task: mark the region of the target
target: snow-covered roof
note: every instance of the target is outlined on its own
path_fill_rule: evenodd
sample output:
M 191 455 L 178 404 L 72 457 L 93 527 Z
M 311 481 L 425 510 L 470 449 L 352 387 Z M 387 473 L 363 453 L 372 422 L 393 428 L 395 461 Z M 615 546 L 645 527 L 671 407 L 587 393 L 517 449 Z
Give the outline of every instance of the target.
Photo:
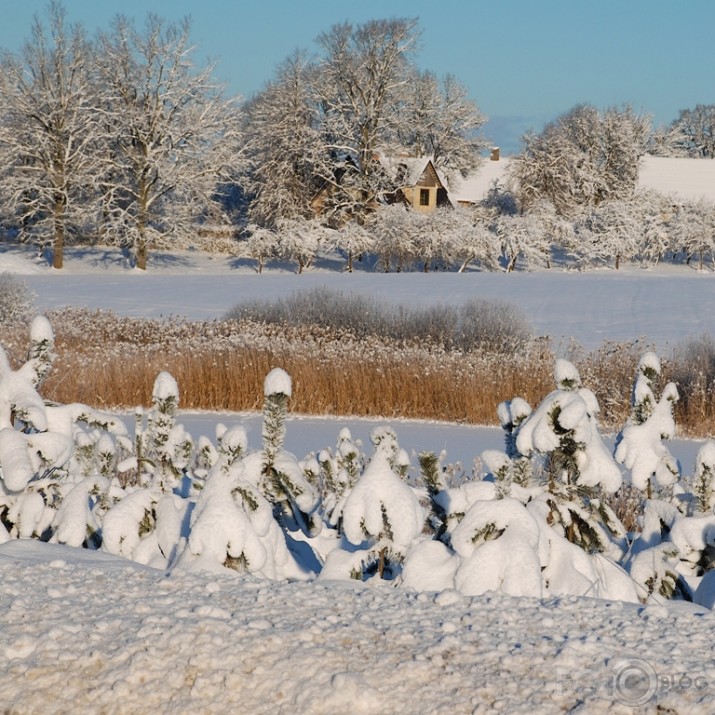
M 697 199 L 702 197 L 715 202 L 715 160 L 705 159 L 660 157 L 646 156 L 641 159 L 639 178 L 639 187 L 653 189 L 665 194 L 674 194 L 684 199 Z M 495 180 L 503 185 L 510 161 L 509 157 L 495 161 L 485 161 L 472 175 L 462 180 L 453 180 L 450 184 L 449 199 L 454 204 L 461 202 L 476 202 L 483 199 Z
M 495 161 L 487 160 L 473 173 L 465 179 L 453 179 L 450 183 L 449 198 L 453 205 L 462 202 L 476 203 L 484 198 L 495 181 L 503 183 L 510 162 L 507 158 Z
M 683 199 L 695 199 L 704 198 L 715 202 L 715 160 L 709 159 L 644 156 L 641 160 L 639 176 L 639 187 L 653 189 L 665 194 L 674 194 Z
M 404 186 L 415 186 L 428 166 L 433 160 L 433 156 L 419 157 L 395 156 L 390 156 L 380 155 L 380 162 L 385 169 L 393 178 L 398 179 Z M 439 180 L 444 184 L 444 179 L 438 171 Z

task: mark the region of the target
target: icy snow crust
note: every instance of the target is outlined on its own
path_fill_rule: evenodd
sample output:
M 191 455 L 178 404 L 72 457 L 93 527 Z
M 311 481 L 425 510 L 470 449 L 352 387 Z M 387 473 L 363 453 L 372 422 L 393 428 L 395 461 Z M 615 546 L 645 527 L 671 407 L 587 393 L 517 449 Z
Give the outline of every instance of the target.
M 12 712 L 153 713 L 415 713 L 476 712 L 540 713 L 575 711 L 582 713 L 632 713 L 633 699 L 641 693 L 623 686 L 629 673 L 645 673 L 649 708 L 689 714 L 711 713 L 715 687 L 713 631 L 715 616 L 705 610 L 682 604 L 648 607 L 590 599 L 564 598 L 545 601 L 490 594 L 469 598 L 449 590 L 437 595 L 346 583 L 272 583 L 254 578 L 174 572 L 172 576 L 104 554 L 27 541 L 14 541 L 0 546 L 0 592 L 2 599 L 0 654 L 0 702 Z

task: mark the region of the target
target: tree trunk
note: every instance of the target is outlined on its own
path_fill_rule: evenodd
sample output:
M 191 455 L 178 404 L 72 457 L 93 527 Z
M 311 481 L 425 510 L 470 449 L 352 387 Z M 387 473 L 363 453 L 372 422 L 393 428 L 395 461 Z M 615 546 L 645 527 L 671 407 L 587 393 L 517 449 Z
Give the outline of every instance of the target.
M 141 178 L 139 187 L 138 198 L 139 207 L 138 205 L 137 225 L 139 236 L 136 249 L 136 267 L 141 270 L 147 270 L 147 259 L 148 249 L 146 232 L 148 223 L 148 188 L 143 177 Z
M 65 219 L 64 214 L 66 202 L 63 195 L 59 193 L 55 195 L 54 204 L 54 226 L 53 255 L 53 268 L 58 269 L 63 269 L 63 260 L 65 237 Z
M 137 245 L 136 256 L 136 267 L 141 270 L 147 270 L 147 255 L 148 253 L 145 239 L 141 239 Z

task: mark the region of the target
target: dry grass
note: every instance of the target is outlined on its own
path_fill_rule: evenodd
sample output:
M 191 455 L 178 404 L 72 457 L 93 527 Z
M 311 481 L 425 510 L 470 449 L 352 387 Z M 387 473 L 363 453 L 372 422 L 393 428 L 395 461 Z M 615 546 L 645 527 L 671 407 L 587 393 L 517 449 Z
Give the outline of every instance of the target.
M 261 408 L 264 379 L 272 367 L 283 367 L 295 382 L 291 409 L 297 413 L 415 417 L 479 423 L 495 422 L 496 403 L 519 394 L 535 402 L 551 387 L 552 356 L 546 347 L 536 342 L 524 355 L 508 358 L 479 352 L 461 353 L 436 346 L 373 338 L 358 339 L 346 332 L 337 333 L 305 327 L 268 326 L 247 321 L 222 321 L 198 323 L 124 319 L 102 312 L 62 311 L 49 314 L 55 331 L 57 359 L 43 390 L 45 398 L 59 402 L 81 402 L 103 408 L 129 407 L 149 403 L 153 382 L 159 370 L 169 370 L 180 386 L 183 409 L 246 410 Z M 27 336 L 15 334 L 3 340 L 16 364 L 25 350 Z
M 497 403 L 519 395 L 535 406 L 553 387 L 554 354 L 546 341 L 532 341 L 516 354 L 507 355 L 480 350 L 460 351 L 427 342 L 370 337 L 356 338 L 350 331 L 306 326 L 267 325 L 248 320 L 225 320 L 208 322 L 166 321 L 120 318 L 108 312 L 65 310 L 48 314 L 55 331 L 57 359 L 43 390 L 45 398 L 62 403 L 80 402 L 101 408 L 129 408 L 150 403 L 153 381 L 160 370 L 168 370 L 179 383 L 182 408 L 237 411 L 261 408 L 264 379 L 272 367 L 282 367 L 293 377 L 294 386 L 291 408 L 295 413 L 420 418 L 495 425 Z M 579 367 L 584 384 L 594 391 L 601 405 L 600 422 L 605 429 L 618 430 L 628 416 L 630 393 L 636 365 L 645 347 L 635 344 L 607 344 L 590 353 L 575 351 L 569 356 Z M 664 364 L 664 380 L 680 375 L 690 375 L 675 419 L 681 433 L 696 436 L 715 434 L 712 385 L 695 370 L 686 371 L 675 359 Z M 0 325 L 0 341 L 16 366 L 27 351 L 28 328 L 24 325 Z

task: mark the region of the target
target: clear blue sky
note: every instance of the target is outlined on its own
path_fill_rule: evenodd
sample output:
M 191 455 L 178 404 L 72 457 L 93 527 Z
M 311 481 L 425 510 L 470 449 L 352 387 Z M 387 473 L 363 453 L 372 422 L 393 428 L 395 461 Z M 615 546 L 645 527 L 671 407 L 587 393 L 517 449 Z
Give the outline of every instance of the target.
M 600 108 L 628 103 L 637 111 L 652 115 L 656 124 L 672 122 L 680 109 L 715 103 L 715 0 L 429 0 L 359 0 L 63 0 L 71 22 L 81 21 L 90 33 L 107 26 L 118 12 L 142 22 L 149 11 L 173 21 L 190 15 L 199 59 L 218 59 L 217 76 L 227 84 L 230 93 L 251 96 L 273 75 L 276 66 L 295 48 L 315 50 L 314 37 L 345 19 L 357 23 L 379 17 L 418 17 L 422 33 L 417 64 L 440 75 L 451 73 L 461 80 L 490 120 L 484 131 L 489 139 L 511 153 L 518 148 L 520 135 L 529 128 L 540 129 L 542 125 L 578 103 L 589 102 Z M 0 0 L 0 48 L 16 51 L 28 36 L 33 15 L 46 15 L 47 0 Z

